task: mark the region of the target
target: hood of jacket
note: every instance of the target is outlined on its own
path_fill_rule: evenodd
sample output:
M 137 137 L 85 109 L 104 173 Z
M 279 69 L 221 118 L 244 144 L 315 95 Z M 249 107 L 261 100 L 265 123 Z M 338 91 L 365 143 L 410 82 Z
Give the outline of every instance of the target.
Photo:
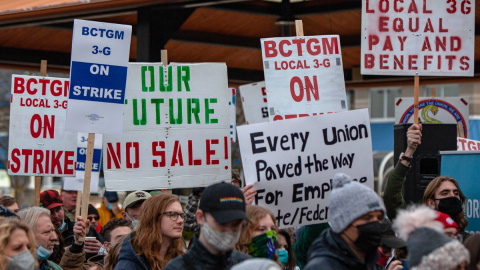
M 308 253 L 308 262 L 318 257 L 326 257 L 332 260 L 336 261 L 345 266 L 346 269 L 374 269 L 378 268 L 376 263 L 379 257 L 377 250 L 366 254 L 365 262 L 362 262 L 351 250 L 339 234 L 334 233 L 331 229 L 326 229 L 312 245 Z
M 131 244 L 131 237 L 130 239 L 131 234 L 129 234 L 125 239 L 122 244 L 121 248 L 119 252 L 118 261 L 117 266 L 118 264 L 122 265 L 122 261 L 126 261 L 126 263 L 132 263 L 139 267 L 135 269 L 151 269 L 141 256 L 137 255 Z

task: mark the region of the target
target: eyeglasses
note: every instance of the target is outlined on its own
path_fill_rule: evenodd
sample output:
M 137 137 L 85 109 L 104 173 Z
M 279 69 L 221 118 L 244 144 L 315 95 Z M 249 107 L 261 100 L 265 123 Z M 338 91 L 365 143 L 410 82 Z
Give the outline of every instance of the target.
M 94 216 L 92 217 L 87 217 L 88 220 L 91 221 L 94 219 L 97 221 L 99 220 L 99 217 L 98 216 Z
M 172 221 L 176 221 L 180 215 L 183 221 L 184 220 L 185 214 L 183 213 L 178 213 L 174 211 L 167 211 L 169 212 L 165 212 L 161 214 L 160 213 L 160 217 L 162 215 L 168 215 Z

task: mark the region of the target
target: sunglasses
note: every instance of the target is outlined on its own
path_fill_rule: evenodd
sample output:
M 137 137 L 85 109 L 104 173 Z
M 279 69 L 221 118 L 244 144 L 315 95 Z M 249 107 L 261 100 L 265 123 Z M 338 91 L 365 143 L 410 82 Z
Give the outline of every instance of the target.
M 87 217 L 88 220 L 91 221 L 94 219 L 97 221 L 99 220 L 99 217 L 97 216 L 93 216 L 95 217 Z

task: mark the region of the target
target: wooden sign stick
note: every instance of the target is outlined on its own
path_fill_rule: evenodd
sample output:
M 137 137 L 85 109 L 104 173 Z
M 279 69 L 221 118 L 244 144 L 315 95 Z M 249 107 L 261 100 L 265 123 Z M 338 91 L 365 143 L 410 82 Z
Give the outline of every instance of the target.
M 90 193 L 90 188 L 91 176 L 93 160 L 94 145 L 95 137 L 95 133 L 89 133 L 88 136 L 86 159 L 84 179 L 82 199 L 81 201 L 82 205 L 81 211 L 81 215 L 85 223 L 87 218 L 88 212 L 88 208 Z M 85 239 L 79 239 L 82 243 Z M 77 200 L 77 206 L 78 204 L 78 198 Z
M 167 50 L 161 50 L 161 61 L 164 67 L 167 67 L 168 65 L 168 57 Z M 172 189 L 166 189 L 164 193 L 166 194 L 170 194 L 171 196 L 172 192 Z
M 431 89 L 431 97 L 434 98 L 436 97 L 436 89 L 437 88 L 433 87 Z
M 35 183 L 34 202 L 34 206 L 39 207 L 40 205 L 40 194 L 42 178 L 41 176 L 35 176 Z M 45 77 L 47 76 L 47 60 L 41 60 L 40 72 L 40 76 Z
M 418 125 L 418 110 L 419 92 L 419 76 L 415 76 L 414 79 L 414 124 Z
M 298 37 L 303 36 L 304 36 L 303 25 L 303 24 L 302 20 L 295 20 L 296 34 Z

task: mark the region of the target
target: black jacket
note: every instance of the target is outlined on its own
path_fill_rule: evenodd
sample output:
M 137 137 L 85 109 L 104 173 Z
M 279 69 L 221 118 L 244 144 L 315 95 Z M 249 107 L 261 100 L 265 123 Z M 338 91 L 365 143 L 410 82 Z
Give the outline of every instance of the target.
M 365 262 L 360 261 L 350 249 L 345 241 L 341 237 L 339 234 L 334 233 L 331 229 L 326 229 L 312 245 L 309 251 L 308 258 L 308 262 L 304 270 L 322 269 L 349 270 L 370 270 L 385 269 L 376 263 L 379 257 L 377 250 L 367 254 Z
M 234 250 L 227 252 L 226 254 L 218 255 L 211 254 L 206 248 L 206 247 L 202 245 L 198 239 L 198 236 L 196 236 L 191 240 L 192 244 L 190 249 L 186 253 L 181 256 L 174 259 L 167 264 L 164 269 L 165 270 L 187 269 L 198 270 L 202 269 L 203 270 L 226 270 L 230 269 L 233 265 L 237 264 L 247 259 L 251 258 L 251 256 Z
M 131 244 L 131 234 L 126 237 L 127 238 L 123 241 L 118 257 L 118 261 L 114 269 L 117 270 L 151 270 L 151 269 L 147 262 L 146 258 L 142 256 L 138 256 L 136 252 L 133 248 Z

